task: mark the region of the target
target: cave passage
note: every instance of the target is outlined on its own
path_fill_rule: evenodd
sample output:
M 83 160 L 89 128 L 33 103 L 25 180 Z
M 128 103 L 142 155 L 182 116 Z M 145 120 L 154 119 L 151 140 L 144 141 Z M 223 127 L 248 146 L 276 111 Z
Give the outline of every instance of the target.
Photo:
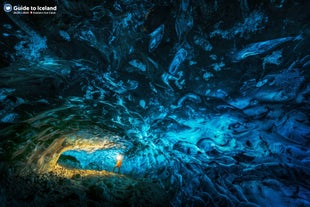
M 78 169 L 84 169 L 101 171 L 102 170 L 108 171 L 112 171 L 116 163 L 118 154 L 120 154 L 119 150 L 115 149 L 105 149 L 103 150 L 97 150 L 90 152 L 89 152 L 82 150 L 69 150 L 62 153 L 59 158 L 57 162 L 59 164 L 62 166 L 69 168 Z M 122 172 L 126 172 L 126 163 L 127 162 L 123 163 Z
M 257 207 L 264 206 L 273 207 L 310 206 L 310 12 L 310 0 L 268 0 L 260 1 L 238 0 L 98 0 L 94 1 L 76 0 L 25 1 L 18 7 L 19 2 L 14 0 L 1 5 L 0 38 L 0 206 L 32 206 L 36 207 L 59 206 L 158 206 Z M 15 8 L 56 8 L 53 14 L 17 12 Z

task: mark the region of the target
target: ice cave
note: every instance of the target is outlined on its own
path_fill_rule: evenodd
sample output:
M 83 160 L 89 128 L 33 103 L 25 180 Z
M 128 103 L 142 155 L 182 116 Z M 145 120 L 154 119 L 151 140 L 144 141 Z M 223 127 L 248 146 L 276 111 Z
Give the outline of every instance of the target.
M 81 206 L 85 207 L 116 206 L 145 207 L 149 206 L 196 207 L 305 207 L 310 205 L 310 0 L 95 0 L 91 1 L 81 0 L 46 1 L 32 0 L 5 0 L 2 5 L 0 25 L 0 207 L 24 207 Z

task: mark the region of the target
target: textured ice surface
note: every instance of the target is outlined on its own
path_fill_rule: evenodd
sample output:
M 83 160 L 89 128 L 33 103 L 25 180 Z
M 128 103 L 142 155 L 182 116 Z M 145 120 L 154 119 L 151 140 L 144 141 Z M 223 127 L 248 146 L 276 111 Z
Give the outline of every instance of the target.
M 20 56 L 25 59 L 29 61 L 34 61 L 39 59 L 42 52 L 47 48 L 46 39 L 45 37 L 40 37 L 40 36 L 36 34 L 33 36 L 29 37 L 25 37 L 25 39 L 24 41 L 20 41 L 14 48 L 16 51 L 17 56 Z
M 247 46 L 243 49 L 235 53 L 233 59 L 235 61 L 240 61 L 248 57 L 253 56 L 260 55 L 270 51 L 271 50 L 279 46 L 280 45 L 289 41 L 300 40 L 302 39 L 302 36 L 297 36 L 295 37 L 286 37 L 270 40 L 265 41 L 261 42 L 253 43 Z
M 187 51 L 184 49 L 182 48 L 178 50 L 173 59 L 169 67 L 169 70 L 168 70 L 170 74 L 175 75 L 177 73 L 178 69 L 182 62 L 184 62 L 185 59 L 187 55 Z
M 254 33 L 259 31 L 263 29 L 268 21 L 268 17 L 264 15 L 264 13 L 257 11 L 253 11 L 244 18 L 242 22 L 239 22 L 235 24 L 232 28 L 225 30 L 217 28 L 209 34 L 212 37 L 216 36 L 220 36 L 224 39 L 231 39 L 235 37 L 244 37 L 248 35 L 250 33 Z M 220 23 L 216 25 L 216 27 L 220 27 L 221 22 L 218 22 Z M 245 1 L 240 1 L 243 2 L 247 2 Z
M 160 43 L 162 39 L 164 34 L 164 30 L 165 26 L 163 24 L 161 25 L 153 31 L 150 35 L 149 50 L 150 52 L 157 48 Z
M 65 171 L 56 176 L 67 174 L 67 180 L 54 184 L 66 192 L 78 186 L 79 191 L 65 199 L 53 201 L 61 204 L 73 199 L 77 202 L 71 204 L 78 206 L 123 204 L 130 200 L 130 204 L 137 203 L 141 206 L 152 206 L 151 200 L 163 200 L 162 206 L 310 206 L 310 174 L 309 142 L 310 132 L 309 40 L 307 19 L 309 3 L 305 1 L 272 1 L 256 2 L 243 0 L 238 2 L 189 0 L 175 1 L 120 0 L 122 1 L 80 2 L 64 1 L 59 7 L 58 16 L 29 21 L 20 17 L 9 16 L 1 21 L 1 35 L 0 110 L 1 139 L 0 144 L 1 170 L 8 178 L 0 188 L 1 198 L 8 206 L 27 205 L 39 206 L 40 201 L 59 196 L 59 192 L 39 182 L 34 182 L 35 176 L 30 176 L 28 188 L 14 181 L 16 172 L 21 174 L 20 179 L 29 179 L 23 174 L 27 172 L 33 175 L 46 169 L 51 159 Z M 115 165 L 117 154 L 122 154 L 124 158 L 119 175 L 110 173 Z M 87 182 L 98 177 L 83 178 L 86 172 L 99 175 L 105 179 L 94 181 L 91 186 Z M 15 194 L 13 188 L 19 189 L 20 195 Z M 47 30 L 45 24 L 54 26 Z M 126 185 L 120 185 L 126 179 Z

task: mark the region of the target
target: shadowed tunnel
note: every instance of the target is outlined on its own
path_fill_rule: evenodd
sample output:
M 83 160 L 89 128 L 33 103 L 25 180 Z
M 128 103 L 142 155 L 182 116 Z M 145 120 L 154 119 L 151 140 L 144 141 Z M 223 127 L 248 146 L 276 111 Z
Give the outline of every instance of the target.
M 50 1 L 6 1 L 2 7 L 0 24 L 0 206 L 179 206 L 296 207 L 310 206 L 310 61 L 309 20 L 310 0 L 266 0 L 262 1 L 234 0 L 169 0 L 57 1 Z M 38 9 L 28 11 L 31 6 Z

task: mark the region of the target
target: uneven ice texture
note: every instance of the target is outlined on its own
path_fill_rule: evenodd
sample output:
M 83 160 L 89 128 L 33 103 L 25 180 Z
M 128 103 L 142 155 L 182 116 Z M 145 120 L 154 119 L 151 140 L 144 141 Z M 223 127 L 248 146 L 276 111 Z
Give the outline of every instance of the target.
M 270 40 L 265 41 L 261 42 L 253 43 L 247 46 L 243 49 L 239 51 L 234 54 L 233 61 L 240 61 L 248 57 L 253 56 L 264 54 L 279 46 L 280 45 L 290 41 L 302 40 L 302 36 L 300 35 L 299 35 L 295 37 L 286 37 Z
M 272 206 L 310 206 L 310 152 L 309 148 L 310 128 L 310 69 L 308 11 L 309 5 L 307 1 L 218 1 L 187 0 L 175 1 L 121 0 L 110 2 L 65 1 L 59 5 L 57 16 L 44 17 L 31 21 L 18 17 L 8 15 L 1 20 L 1 26 L 0 119 L 1 133 L 0 146 L 1 172 L 0 199 L 7 206 L 73 205 L 78 206 Z M 119 155 L 123 156 L 119 174 L 112 172 Z M 52 25 L 52 29 L 46 29 L 45 25 Z
M 16 55 L 21 57 L 29 61 L 34 61 L 39 60 L 40 56 L 41 58 L 41 54 L 46 48 L 47 50 L 46 38 L 44 37 L 42 37 L 36 34 L 32 35 L 34 36 L 28 37 L 24 37 L 25 40 L 24 41 L 20 41 L 14 48 L 16 51 Z
M 257 11 L 253 11 L 244 18 L 242 22 L 240 22 L 236 23 L 233 27 L 227 30 L 224 30 L 217 28 L 213 31 L 210 34 L 211 37 L 220 36 L 224 39 L 232 39 L 236 37 L 240 37 L 243 38 L 247 36 L 249 34 L 257 32 L 263 29 L 264 29 L 265 25 L 268 21 L 268 17 L 264 15 L 264 13 Z M 217 27 L 219 26 L 221 25 L 217 25 Z
M 164 30 L 165 26 L 163 24 L 161 25 L 157 28 L 150 34 L 149 51 L 150 52 L 151 52 L 157 48 L 161 41 L 164 35 Z
M 177 73 L 178 69 L 182 62 L 184 62 L 185 59 L 187 55 L 187 51 L 184 49 L 182 48 L 178 50 L 173 59 L 170 65 L 168 70 L 170 74 L 175 75 Z

